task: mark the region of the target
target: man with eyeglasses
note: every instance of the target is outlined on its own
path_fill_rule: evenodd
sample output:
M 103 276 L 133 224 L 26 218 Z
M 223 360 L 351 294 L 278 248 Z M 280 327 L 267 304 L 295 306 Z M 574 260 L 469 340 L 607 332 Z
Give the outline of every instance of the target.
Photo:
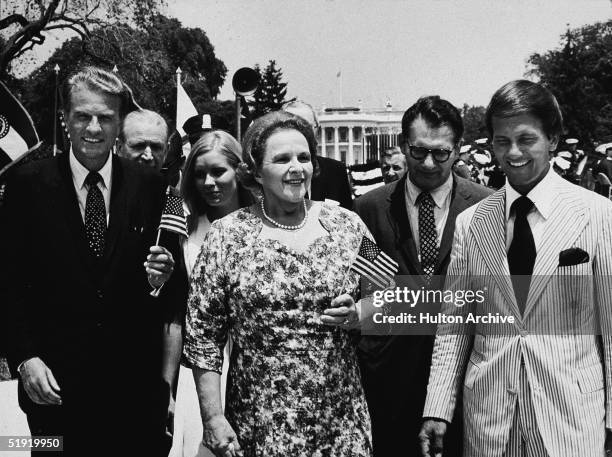
M 427 285 L 434 275 L 444 275 L 449 262 L 455 221 L 458 214 L 490 194 L 491 190 L 454 175 L 451 168 L 457 156 L 463 133 L 463 125 L 459 110 L 438 96 L 428 96 L 420 99 L 404 113 L 402 123 L 401 148 L 408 165 L 408 173 L 399 180 L 369 192 L 356 201 L 355 208 L 373 235 L 377 244 L 399 264 L 399 275 L 408 275 Z M 364 387 L 372 419 L 374 451 L 376 457 L 395 455 L 420 455 L 418 435 L 421 424 L 434 339 L 433 335 L 390 335 L 386 336 L 363 336 L 358 347 Z M 456 442 L 456 454 L 452 450 L 446 455 L 459 455 L 460 442 Z

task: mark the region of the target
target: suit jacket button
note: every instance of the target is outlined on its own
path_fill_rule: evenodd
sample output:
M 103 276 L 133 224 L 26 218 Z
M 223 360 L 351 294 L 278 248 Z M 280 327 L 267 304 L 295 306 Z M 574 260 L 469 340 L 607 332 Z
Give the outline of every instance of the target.
M 525 336 L 529 335 L 529 332 L 527 330 L 523 329 L 520 332 L 520 336 L 523 337 L 527 337 Z
M 103 299 L 104 295 L 102 291 L 103 290 L 98 289 L 96 292 L 97 296 L 99 299 Z
M 516 395 L 517 393 L 516 389 L 512 388 L 508 388 L 507 391 L 510 395 Z

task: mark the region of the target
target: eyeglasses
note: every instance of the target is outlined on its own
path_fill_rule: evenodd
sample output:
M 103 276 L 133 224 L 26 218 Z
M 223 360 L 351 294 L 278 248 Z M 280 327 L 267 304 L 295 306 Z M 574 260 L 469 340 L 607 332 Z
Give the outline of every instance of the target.
M 424 147 L 414 146 L 408 143 L 409 150 L 411 157 L 417 160 L 424 160 L 430 152 L 435 162 L 442 163 L 448 160 L 450 156 L 453 152 L 453 150 L 441 149 L 429 149 Z

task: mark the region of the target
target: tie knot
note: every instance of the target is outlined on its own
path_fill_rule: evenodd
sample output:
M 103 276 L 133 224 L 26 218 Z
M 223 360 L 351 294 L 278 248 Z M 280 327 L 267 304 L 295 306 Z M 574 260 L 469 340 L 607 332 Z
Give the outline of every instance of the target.
M 97 183 L 102 181 L 102 179 L 101 175 L 97 172 L 90 172 L 87 176 L 85 180 L 85 184 L 90 188 L 97 185 Z
M 513 202 L 511 210 L 513 210 L 517 217 L 525 217 L 529 212 L 534 205 L 532 201 L 528 197 L 522 196 Z
M 433 207 L 434 203 L 434 201 L 430 193 L 426 192 L 421 192 L 418 196 L 416 200 L 416 203 L 420 205 L 431 206 Z

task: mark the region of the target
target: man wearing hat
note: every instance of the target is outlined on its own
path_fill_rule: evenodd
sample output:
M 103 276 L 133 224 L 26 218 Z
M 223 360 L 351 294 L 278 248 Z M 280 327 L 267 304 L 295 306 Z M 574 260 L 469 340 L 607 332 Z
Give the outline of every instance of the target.
M 612 143 L 609 143 L 605 149 L 606 157 L 600 159 L 594 167 L 592 171 L 593 176 L 597 179 L 596 191 L 601 193 L 605 190 L 607 194 L 608 189 L 604 189 L 605 187 L 609 187 L 607 183 L 603 182 L 599 175 L 602 174 L 606 176 L 610 182 L 612 179 Z
M 206 114 L 204 115 L 196 115 L 191 117 L 186 120 L 182 127 L 188 137 L 190 145 L 193 146 L 202 135 L 207 131 L 212 129 L 211 120 L 210 115 Z

